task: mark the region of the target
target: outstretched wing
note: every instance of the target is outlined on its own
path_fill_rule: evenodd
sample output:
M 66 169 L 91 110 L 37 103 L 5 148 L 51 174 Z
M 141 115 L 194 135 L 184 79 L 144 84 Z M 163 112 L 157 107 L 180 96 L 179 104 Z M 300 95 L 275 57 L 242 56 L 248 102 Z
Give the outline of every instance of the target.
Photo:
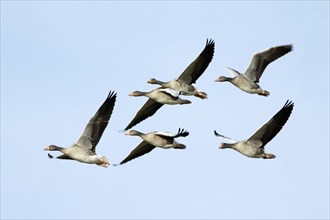
M 130 129 L 131 128 L 142 121 L 156 113 L 157 110 L 163 106 L 163 104 L 157 102 L 152 99 L 149 98 L 147 101 L 137 113 L 130 123 L 129 123 L 125 129 L 126 130 Z
M 229 67 L 226 67 L 226 70 L 234 77 L 239 76 L 237 75 L 241 75 L 238 71 Z
M 268 64 L 269 64 L 277 59 L 282 56 L 288 53 L 293 50 L 293 45 L 284 45 L 282 46 L 272 47 L 259 52 L 254 54 L 252 59 L 247 69 L 244 74 L 244 76 L 253 81 L 257 83 L 259 82 L 259 80 Z
M 156 147 L 144 141 L 143 141 L 132 151 L 131 152 L 120 164 L 121 165 L 127 162 L 143 155 L 148 153 L 154 149 Z
M 214 135 L 228 141 L 234 142 L 238 142 L 238 141 L 231 138 L 230 138 L 218 133 L 215 129 L 214 131 Z
M 214 52 L 215 43 L 214 41 L 210 39 L 210 40 L 207 39 L 205 48 L 204 49 L 200 54 L 183 72 L 178 78 L 178 79 L 183 81 L 187 84 L 191 84 L 196 82 L 196 81 L 204 72 L 212 60 Z
M 115 103 L 117 94 L 111 91 L 110 91 L 107 97 L 107 98 L 95 114 L 89 121 L 79 139 L 78 140 L 77 145 L 84 148 L 91 150 L 95 152 L 96 145 L 97 145 L 104 131 L 107 126 L 113 110 Z
M 254 133 L 247 141 L 255 142 L 256 141 L 261 141 L 261 147 L 263 148 L 267 143 L 273 139 L 282 128 L 285 124 L 290 116 L 294 106 L 294 102 L 288 100 L 287 101 L 280 111 L 273 116 L 270 120 Z

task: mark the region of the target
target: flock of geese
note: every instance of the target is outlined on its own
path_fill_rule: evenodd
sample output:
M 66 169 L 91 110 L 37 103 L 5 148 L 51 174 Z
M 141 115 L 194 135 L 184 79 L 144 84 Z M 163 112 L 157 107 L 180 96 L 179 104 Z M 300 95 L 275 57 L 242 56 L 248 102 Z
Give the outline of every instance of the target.
M 213 58 L 215 43 L 213 40 L 207 40 L 205 47 L 198 57 L 188 66 L 178 78 L 170 81 L 165 82 L 152 78 L 146 82 L 159 85 L 161 86 L 148 92 L 136 91 L 129 94 L 131 96 L 145 96 L 149 98 L 125 128 L 125 135 L 139 136 L 143 141 L 123 159 L 120 163 L 115 165 L 121 165 L 136 158 L 148 153 L 157 147 L 165 149 L 173 148 L 176 149 L 186 149 L 185 145 L 174 140 L 179 137 L 185 137 L 189 135 L 189 132 L 180 128 L 176 134 L 155 131 L 147 133 L 143 133 L 135 130 L 129 130 L 134 126 L 153 115 L 164 105 L 191 104 L 189 100 L 182 99 L 179 95 L 194 96 L 203 99 L 207 99 L 207 94 L 197 89 L 193 85 L 204 72 Z M 63 154 L 55 158 L 60 159 L 76 160 L 83 163 L 94 164 L 104 167 L 108 167 L 110 163 L 106 157 L 96 154 L 96 147 L 108 123 L 114 108 L 117 96 L 115 92 L 110 91 L 105 101 L 89 121 L 86 126 L 78 141 L 69 147 L 64 148 L 54 145 L 47 146 L 44 150 L 51 151 L 59 151 Z M 214 130 L 214 135 L 233 143 L 221 143 L 219 147 L 221 149 L 230 148 L 248 157 L 255 158 L 274 159 L 275 155 L 265 152 L 265 145 L 275 137 L 285 124 L 290 116 L 294 106 L 293 102 L 288 100 L 284 105 L 273 117 L 246 140 L 240 141 L 236 141 L 220 134 Z M 270 94 L 267 90 L 263 90 L 258 84 L 261 77 L 268 64 L 293 50 L 293 45 L 284 45 L 269 48 L 254 54 L 250 63 L 246 70 L 243 74 L 231 68 L 227 68 L 233 76 L 232 78 L 223 76 L 218 77 L 214 82 L 223 82 L 228 81 L 240 89 L 248 93 L 266 96 Z M 51 154 L 47 154 L 50 159 L 54 158 Z

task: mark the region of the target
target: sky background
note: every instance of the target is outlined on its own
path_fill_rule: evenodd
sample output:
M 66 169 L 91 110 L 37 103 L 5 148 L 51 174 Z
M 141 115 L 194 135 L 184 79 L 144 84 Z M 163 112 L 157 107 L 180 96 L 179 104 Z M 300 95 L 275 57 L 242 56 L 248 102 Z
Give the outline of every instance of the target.
M 1 1 L 1 219 L 8 219 L 238 219 L 329 219 L 329 1 L 196 1 L 144 2 L 122 1 Z M 169 150 L 157 149 L 122 166 L 105 168 L 71 161 L 49 160 L 43 148 L 52 143 L 66 148 L 78 139 L 86 124 L 103 102 L 110 90 L 117 91 L 118 97 L 110 122 L 97 147 L 97 153 L 108 157 L 111 163 L 118 163 L 142 141 L 139 137 L 126 136 L 121 132 L 145 102 L 147 98 L 127 96 L 134 90 L 149 91 L 157 86 L 145 83 L 151 77 L 166 81 L 176 78 L 203 50 L 207 37 L 215 41 L 215 54 L 208 68 L 198 80 L 196 86 L 208 94 L 208 100 L 189 97 L 193 104 L 180 106 L 164 106 L 153 116 L 133 127 L 141 132 L 157 131 L 177 132 L 179 127 L 189 130 L 190 136 L 176 139 L 187 146 L 186 150 Z M 230 149 L 220 151 L 217 146 L 224 141 L 214 136 L 213 130 L 235 139 L 243 140 L 249 137 L 281 109 L 288 98 L 296 104 L 292 114 L 284 128 L 266 147 L 266 151 L 277 155 L 276 160 L 250 159 Z M 271 92 L 269 97 L 247 94 L 228 83 L 214 83 L 219 75 L 231 76 L 224 68 L 231 67 L 243 72 L 256 51 L 284 44 L 294 44 L 294 51 L 269 64 L 260 81 L 261 87 Z

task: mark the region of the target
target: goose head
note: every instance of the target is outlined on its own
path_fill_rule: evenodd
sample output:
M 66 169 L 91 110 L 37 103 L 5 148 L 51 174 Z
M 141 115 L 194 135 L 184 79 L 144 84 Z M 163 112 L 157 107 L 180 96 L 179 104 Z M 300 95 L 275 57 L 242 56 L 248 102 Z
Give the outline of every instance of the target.
M 269 153 L 264 153 L 262 157 L 264 159 L 274 159 L 277 157 L 273 154 Z
M 140 96 L 144 96 L 148 93 L 140 91 L 139 91 L 134 91 L 130 93 L 129 96 L 136 96 L 134 97 Z
M 262 96 L 266 96 L 266 97 L 270 95 L 270 94 L 271 93 L 266 90 L 260 90 L 257 94 Z
M 129 130 L 127 131 L 123 134 L 133 136 L 138 136 L 142 134 L 141 132 L 134 130 Z
M 219 147 L 219 149 L 233 148 L 232 145 L 234 144 L 225 143 L 221 143 Z
M 164 83 L 154 78 L 152 78 L 148 80 L 147 83 L 152 84 L 159 84 L 160 85 Z
M 60 151 L 64 148 L 59 147 L 55 145 L 50 145 L 46 147 L 43 149 L 46 151 Z
M 179 104 L 182 104 L 180 105 L 185 104 L 189 104 L 193 103 L 189 100 L 181 99 L 179 100 Z

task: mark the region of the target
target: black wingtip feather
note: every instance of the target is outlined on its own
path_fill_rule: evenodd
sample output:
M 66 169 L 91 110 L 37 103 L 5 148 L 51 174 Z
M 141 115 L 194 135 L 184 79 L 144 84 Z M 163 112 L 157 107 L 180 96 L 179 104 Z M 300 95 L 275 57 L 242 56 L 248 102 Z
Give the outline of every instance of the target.
M 110 89 L 108 96 L 107 95 L 107 99 L 112 99 L 112 98 L 116 99 L 117 97 L 117 93 L 115 91 L 111 91 Z
M 289 52 L 293 50 L 294 49 L 293 44 L 290 44 L 285 46 Z
M 174 137 L 185 137 L 189 135 L 189 132 L 184 130 L 184 129 L 179 128 L 177 135 Z
M 287 100 L 283 107 L 282 107 L 281 111 L 283 111 L 286 116 L 287 114 L 287 119 L 284 121 L 287 121 L 291 114 L 294 106 L 294 102 L 290 100 Z
M 287 100 L 284 106 L 282 107 L 285 108 L 293 108 L 294 106 L 294 102 L 290 100 Z
M 215 44 L 214 40 L 212 39 L 207 39 L 206 42 L 206 46 L 214 46 Z

